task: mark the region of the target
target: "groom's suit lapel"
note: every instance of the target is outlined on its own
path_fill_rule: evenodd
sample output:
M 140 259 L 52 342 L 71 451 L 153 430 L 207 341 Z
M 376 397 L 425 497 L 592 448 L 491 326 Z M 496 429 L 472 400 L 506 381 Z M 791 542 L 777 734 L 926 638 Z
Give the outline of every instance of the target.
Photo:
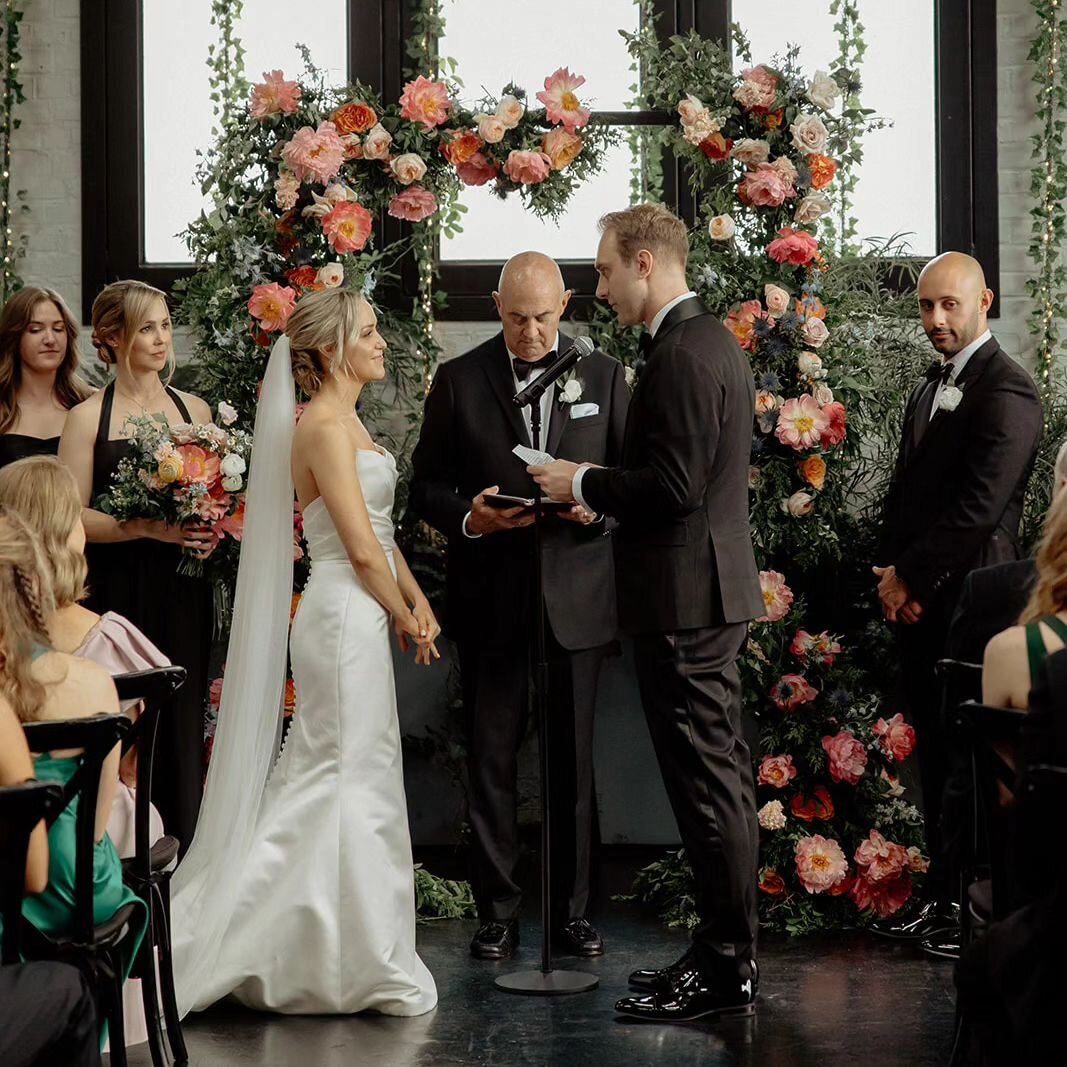
M 649 360 L 667 342 L 672 331 L 686 321 L 709 313 L 699 298 L 694 296 L 680 302 L 669 311 L 660 324 L 655 336 L 651 341 L 649 352 Z
M 494 341 L 487 354 L 487 358 L 483 362 L 483 367 L 493 392 L 504 411 L 506 418 L 514 433 L 516 442 L 530 445 L 530 439 L 520 409 L 511 402 L 515 392 L 515 385 L 509 358 L 502 332 Z

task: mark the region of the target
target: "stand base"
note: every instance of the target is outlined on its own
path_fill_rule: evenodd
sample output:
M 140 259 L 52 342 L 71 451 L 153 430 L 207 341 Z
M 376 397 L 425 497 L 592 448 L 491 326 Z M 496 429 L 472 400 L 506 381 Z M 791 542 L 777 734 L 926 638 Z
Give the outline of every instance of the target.
M 583 972 L 555 969 L 546 973 L 540 970 L 523 971 L 501 976 L 495 979 L 495 986 L 502 991 L 523 995 L 547 996 L 577 994 L 596 988 L 599 984 L 599 976 Z

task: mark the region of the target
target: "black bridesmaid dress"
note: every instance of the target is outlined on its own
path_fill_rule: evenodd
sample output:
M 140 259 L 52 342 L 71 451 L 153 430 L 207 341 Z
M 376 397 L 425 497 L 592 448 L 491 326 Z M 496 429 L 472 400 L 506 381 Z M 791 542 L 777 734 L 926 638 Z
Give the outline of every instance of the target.
M 60 437 L 44 438 L 39 438 L 17 433 L 0 434 L 0 468 L 25 457 L 45 454 L 50 455 L 57 455 Z
M 146 538 L 114 543 L 90 543 L 86 547 L 89 570 L 87 607 L 101 614 L 111 610 L 126 616 L 175 664 L 186 668 L 187 680 L 159 721 L 151 798 L 159 810 L 166 832 L 179 838 L 183 855 L 192 840 L 202 794 L 204 767 L 203 727 L 213 618 L 211 586 L 206 580 L 177 573 L 182 556 L 181 546 Z M 114 382 L 105 387 L 93 456 L 92 504 L 110 488 L 111 477 L 121 460 L 131 452 L 129 441 L 108 439 L 114 395 Z M 166 390 L 187 423 L 192 421 L 183 400 L 169 386 Z

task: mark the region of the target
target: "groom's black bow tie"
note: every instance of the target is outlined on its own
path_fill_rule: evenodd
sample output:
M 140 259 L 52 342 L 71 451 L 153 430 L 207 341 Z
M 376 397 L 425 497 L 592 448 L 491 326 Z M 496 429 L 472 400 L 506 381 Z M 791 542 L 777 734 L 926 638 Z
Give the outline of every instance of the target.
M 526 361 L 512 356 L 512 365 L 516 379 L 521 383 L 526 381 L 533 370 L 547 370 L 558 358 L 558 350 L 552 350 L 540 359 L 535 361 Z
M 947 383 L 956 367 L 950 362 L 935 362 L 929 366 L 925 374 L 926 382 L 936 382 L 940 381 L 943 384 Z
M 634 363 L 634 372 L 636 378 L 640 378 L 645 368 L 650 350 L 654 339 L 646 329 L 641 334 L 638 341 L 638 355 Z

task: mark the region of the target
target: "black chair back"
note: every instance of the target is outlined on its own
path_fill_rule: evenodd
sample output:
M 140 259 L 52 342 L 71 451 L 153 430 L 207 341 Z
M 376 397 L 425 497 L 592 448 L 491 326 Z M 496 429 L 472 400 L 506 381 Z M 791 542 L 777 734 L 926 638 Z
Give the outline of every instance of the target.
M 62 799 L 63 791 L 59 783 L 32 780 L 0 789 L 0 902 L 3 927 L 3 940 L 0 960 L 4 965 L 18 963 L 21 953 L 21 907 L 24 891 L 26 866 L 29 842 L 34 828 L 54 810 Z

